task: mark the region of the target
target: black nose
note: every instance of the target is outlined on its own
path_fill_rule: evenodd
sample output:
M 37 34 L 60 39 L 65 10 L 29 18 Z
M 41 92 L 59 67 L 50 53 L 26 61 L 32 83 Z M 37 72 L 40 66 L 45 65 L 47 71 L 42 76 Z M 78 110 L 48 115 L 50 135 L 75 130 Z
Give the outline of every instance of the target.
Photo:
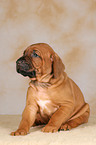
M 20 61 L 17 60 L 16 63 L 16 69 L 19 74 L 20 72 L 21 67 L 20 63 L 21 65 Z
M 25 61 L 26 61 L 24 57 L 20 57 L 16 62 L 16 64 L 25 63 Z
M 28 71 L 30 68 L 29 64 L 27 63 L 24 57 L 19 58 L 16 62 L 16 69 L 19 74 L 21 71 Z
M 23 75 L 24 76 L 29 76 L 30 78 L 35 77 L 36 77 L 36 73 L 34 69 L 32 72 L 33 66 L 31 63 L 29 58 L 27 57 L 26 59 L 24 56 L 20 58 L 16 61 L 16 68 L 17 72 Z

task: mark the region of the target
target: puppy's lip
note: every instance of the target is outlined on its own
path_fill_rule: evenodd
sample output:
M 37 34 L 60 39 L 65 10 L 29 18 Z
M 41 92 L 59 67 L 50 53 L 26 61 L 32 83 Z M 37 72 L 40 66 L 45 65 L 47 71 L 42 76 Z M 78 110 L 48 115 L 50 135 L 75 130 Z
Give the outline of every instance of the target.
M 33 81 L 35 81 L 37 79 L 35 78 L 29 78 Z
M 27 71 L 23 69 L 17 69 L 19 68 L 16 69 L 18 73 L 19 73 L 25 77 L 28 76 L 30 79 L 35 80 L 37 79 L 35 78 L 36 76 L 36 72 L 34 70 L 32 71 L 28 71 L 27 69 Z

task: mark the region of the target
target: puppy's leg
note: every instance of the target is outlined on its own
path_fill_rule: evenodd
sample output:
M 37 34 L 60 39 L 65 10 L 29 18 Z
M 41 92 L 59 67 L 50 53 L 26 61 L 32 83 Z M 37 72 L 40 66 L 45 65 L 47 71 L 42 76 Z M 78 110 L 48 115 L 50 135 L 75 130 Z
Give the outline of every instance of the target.
M 31 90 L 29 87 L 27 94 L 27 101 L 26 106 L 22 115 L 22 119 L 20 123 L 19 127 L 16 131 L 11 133 L 11 135 L 15 136 L 16 135 L 26 135 L 28 132 L 30 128 L 33 124 L 35 120 L 38 108 L 38 107 L 35 100 L 33 99 L 35 98 L 32 98 Z
M 36 108 L 33 108 L 35 107 L 28 105 L 30 106 L 26 106 L 22 116 L 22 119 L 20 123 L 19 127 L 16 131 L 11 133 L 11 135 L 15 136 L 16 135 L 26 135 L 28 132 L 33 123 L 34 123 L 36 115 Z
M 42 131 L 45 132 L 57 132 L 63 122 L 65 122 L 69 119 L 74 107 L 73 103 L 69 103 L 69 104 L 65 106 L 61 106 L 52 116 L 48 123 L 45 127 L 43 127 Z
M 88 108 L 85 113 L 84 113 L 80 116 L 65 123 L 66 124 L 61 125 L 60 129 L 65 131 L 68 130 L 69 130 L 78 126 L 81 124 L 89 122 L 88 121 L 88 120 L 90 113 L 90 108 Z M 79 113 L 75 115 L 77 115 L 80 113 L 78 112 Z M 75 117 L 75 116 L 74 115 L 74 117 Z

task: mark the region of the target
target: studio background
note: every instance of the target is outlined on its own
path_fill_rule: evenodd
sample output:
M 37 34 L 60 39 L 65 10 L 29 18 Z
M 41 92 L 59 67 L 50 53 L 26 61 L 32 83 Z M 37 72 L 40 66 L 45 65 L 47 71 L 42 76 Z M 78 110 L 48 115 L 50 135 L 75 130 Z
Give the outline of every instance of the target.
M 36 0 L 0 0 L 0 114 L 21 114 L 24 108 L 26 99 L 26 95 L 29 81 L 29 79 L 24 77 L 16 72 L 16 61 L 22 54 L 26 47 L 34 43 L 39 43 L 41 42 L 48 43 L 60 57 L 61 57 L 66 69 L 64 70 L 67 72 L 68 76 L 72 78 L 78 85 L 81 89 L 85 97 L 85 100 L 90 104 L 91 108 L 91 114 L 96 114 L 96 0 Z

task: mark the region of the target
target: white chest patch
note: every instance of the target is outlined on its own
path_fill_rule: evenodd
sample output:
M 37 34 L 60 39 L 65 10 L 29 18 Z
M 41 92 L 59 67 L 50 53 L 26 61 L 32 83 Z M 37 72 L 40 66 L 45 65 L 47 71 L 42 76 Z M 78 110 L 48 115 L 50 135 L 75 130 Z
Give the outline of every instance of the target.
M 45 115 L 44 114 L 48 115 L 52 115 L 58 108 L 58 106 L 54 104 L 49 100 L 38 100 L 37 102 L 40 108 L 40 111 L 41 115 Z
M 34 96 L 36 99 L 36 101 L 38 105 L 40 110 L 39 110 L 42 116 L 47 116 L 45 115 L 51 116 L 59 107 L 59 106 L 52 102 L 50 98 L 50 96 L 45 88 L 43 88 L 39 86 L 37 86 L 37 90 L 39 90 L 34 92 Z
M 38 101 L 37 101 L 39 105 L 42 109 L 46 108 L 46 105 L 52 102 L 49 100 L 40 100 Z

